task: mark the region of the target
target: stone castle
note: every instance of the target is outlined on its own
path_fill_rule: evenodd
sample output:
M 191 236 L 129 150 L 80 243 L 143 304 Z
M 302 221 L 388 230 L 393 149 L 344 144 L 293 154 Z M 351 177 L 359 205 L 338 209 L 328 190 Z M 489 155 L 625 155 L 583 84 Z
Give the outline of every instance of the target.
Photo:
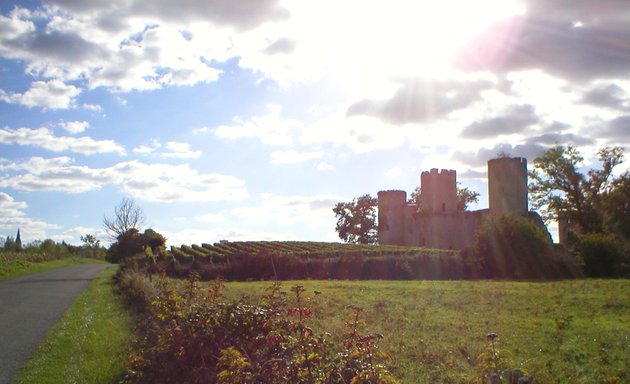
M 491 213 L 510 213 L 532 218 L 538 225 L 544 225 L 538 214 L 528 210 L 527 163 L 526 158 L 510 158 L 506 157 L 489 160 L 487 165 L 488 171 L 489 208 L 475 211 L 458 211 L 456 172 L 452 170 L 444 170 L 433 169 L 429 172 L 421 172 L 421 192 L 422 210 L 419 212 L 417 205 L 408 203 L 405 191 L 378 191 L 378 237 L 380 245 L 395 245 L 418 246 L 445 249 L 461 249 L 474 243 L 475 234 L 485 216 Z

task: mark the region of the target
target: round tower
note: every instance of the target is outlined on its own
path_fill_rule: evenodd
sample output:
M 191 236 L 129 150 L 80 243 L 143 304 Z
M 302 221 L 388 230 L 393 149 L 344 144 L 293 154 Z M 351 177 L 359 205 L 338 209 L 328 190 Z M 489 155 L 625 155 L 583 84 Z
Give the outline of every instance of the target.
M 443 169 L 440 171 L 434 168 L 429 172 L 421 172 L 421 191 L 422 211 L 429 213 L 452 213 L 456 212 L 457 206 L 456 173 L 454 170 L 447 170 Z
M 406 191 L 394 190 L 392 191 L 378 191 L 378 240 L 380 245 L 404 245 L 404 211 L 406 204 Z
M 510 158 L 506 157 L 489 160 L 487 164 L 488 170 L 489 207 L 491 212 L 505 212 L 519 214 L 526 214 L 528 211 L 527 166 L 527 162 L 525 158 Z

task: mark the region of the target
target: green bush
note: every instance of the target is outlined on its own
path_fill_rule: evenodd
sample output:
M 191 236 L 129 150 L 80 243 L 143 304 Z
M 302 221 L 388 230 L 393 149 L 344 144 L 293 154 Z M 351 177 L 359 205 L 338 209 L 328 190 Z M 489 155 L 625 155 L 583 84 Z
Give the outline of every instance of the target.
M 487 216 L 477 233 L 475 242 L 471 248 L 463 251 L 463 258 L 469 262 L 478 264 L 480 276 L 488 278 L 535 278 L 560 277 L 562 268 L 559 264 L 559 259 L 555 257 L 553 245 L 548 232 L 526 218 L 507 214 L 495 214 Z
M 586 275 L 592 277 L 621 277 L 630 275 L 630 260 L 623 248 L 628 249 L 628 246 L 620 238 L 613 234 L 592 233 L 579 236 L 575 249 L 582 264 Z

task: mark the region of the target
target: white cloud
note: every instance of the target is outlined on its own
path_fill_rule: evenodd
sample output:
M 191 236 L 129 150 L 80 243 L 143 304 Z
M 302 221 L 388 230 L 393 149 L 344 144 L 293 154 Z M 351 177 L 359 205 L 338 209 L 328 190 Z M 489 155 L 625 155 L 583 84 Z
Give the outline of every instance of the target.
M 320 158 L 324 155 L 323 151 L 300 152 L 293 150 L 278 150 L 280 151 L 275 151 L 270 154 L 270 162 L 273 164 L 292 164 Z
M 47 230 L 56 229 L 60 229 L 59 225 L 48 223 L 42 220 L 29 218 L 26 214 L 27 203 L 15 201 L 13 197 L 4 192 L 0 192 L 0 230 L 11 236 L 15 236 L 18 227 L 20 228 L 21 236 L 24 242 L 35 239 L 43 239 L 47 237 Z
M 95 112 L 100 112 L 103 110 L 102 106 L 101 106 L 97 104 L 83 104 L 82 103 L 81 108 Z
M 196 159 L 202 156 L 202 151 L 192 151 L 189 143 L 170 141 L 163 145 L 156 139 L 152 139 L 148 145 L 141 145 L 133 149 L 133 152 L 139 155 L 146 155 L 154 153 L 163 158 L 190 159 Z M 163 147 L 164 151 L 158 151 Z
M 59 80 L 51 80 L 47 81 L 35 81 L 31 84 L 31 88 L 22 94 L 18 93 L 8 93 L 0 89 L 0 100 L 13 104 L 20 104 L 30 108 L 35 107 L 40 107 L 48 109 L 67 109 L 75 106 L 75 100 L 82 90 L 72 85 L 68 85 Z
M 268 223 L 278 223 L 283 225 L 300 223 L 304 225 L 308 228 L 323 228 L 327 229 L 334 228 L 335 219 L 332 210 L 335 204 L 343 199 L 337 196 L 329 195 L 301 196 L 286 196 L 264 193 L 260 195 L 260 204 L 255 206 L 236 208 L 232 210 L 232 214 L 247 222 L 259 223 L 263 222 Z
M 152 139 L 149 144 L 150 145 L 141 145 L 133 149 L 133 152 L 139 155 L 146 155 L 152 153 L 153 153 L 158 150 L 162 146 L 158 139 Z
M 90 126 L 89 122 L 85 121 L 70 121 L 66 122 L 63 122 L 59 124 L 63 129 L 72 134 L 76 134 L 84 132 Z
M 326 162 L 321 162 L 317 165 L 316 169 L 319 171 L 328 171 L 333 170 L 335 169 L 334 165 L 330 164 Z
M 248 194 L 243 181 L 233 176 L 214 173 L 200 173 L 187 164 L 175 165 L 156 163 L 149 164 L 136 161 L 121 162 L 107 168 L 91 168 L 87 166 L 72 165 L 72 159 L 65 157 L 47 159 L 36 157 L 21 163 L 5 163 L 0 169 L 13 173 L 0 176 L 0 187 L 28 191 L 59 191 L 71 193 L 78 193 L 101 189 L 108 185 L 118 186 L 122 192 L 132 197 L 154 202 L 201 202 L 225 200 L 239 200 L 247 198 Z
M 263 144 L 278 146 L 291 146 L 293 143 L 292 135 L 295 130 L 302 127 L 302 123 L 298 121 L 289 119 L 281 119 L 280 114 L 282 107 L 278 105 L 268 105 L 269 113 L 262 116 L 254 116 L 245 121 L 237 117 L 233 119 L 235 124 L 230 126 L 222 125 L 215 129 L 215 133 L 219 138 L 228 139 L 236 139 L 252 137 L 259 139 Z
M 198 128 L 194 128 L 192 131 L 192 133 L 196 135 L 200 134 L 204 134 L 209 132 L 212 130 L 208 127 L 202 127 Z
M 389 177 L 398 177 L 402 175 L 403 173 L 402 169 L 399 167 L 394 167 L 386 171 L 385 175 Z
M 191 151 L 189 143 L 177 142 L 168 142 L 164 145 L 167 152 L 162 153 L 161 156 L 165 158 L 195 159 L 201 157 L 202 153 L 201 151 Z
M 224 215 L 219 213 L 208 213 L 210 214 L 206 214 L 195 217 L 196 220 L 199 221 L 209 223 L 220 223 L 225 221 L 226 219 Z
M 337 113 L 304 128 L 300 139 L 301 143 L 307 145 L 314 145 L 328 143 L 337 146 L 341 145 L 346 146 L 355 152 L 360 153 L 367 152 L 379 149 L 389 149 L 397 147 L 404 143 L 406 131 L 372 117 L 362 116 L 346 116 L 345 113 Z
M 15 129 L 5 128 L 0 130 L 0 143 L 26 145 L 38 147 L 55 152 L 63 152 L 67 151 L 87 155 L 102 153 L 109 153 L 113 152 L 125 155 L 125 149 L 113 140 L 95 140 L 89 137 L 79 137 L 55 136 L 49 129 L 45 128 L 32 129 L 30 128 L 21 128 Z

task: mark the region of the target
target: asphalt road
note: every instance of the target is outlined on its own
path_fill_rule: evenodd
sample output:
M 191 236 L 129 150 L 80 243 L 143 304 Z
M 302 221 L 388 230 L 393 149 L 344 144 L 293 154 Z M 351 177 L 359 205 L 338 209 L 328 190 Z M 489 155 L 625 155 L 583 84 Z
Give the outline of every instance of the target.
M 20 367 L 25 364 L 50 330 L 59 320 L 63 313 L 89 284 L 93 278 L 110 265 L 106 264 L 86 264 L 47 271 L 0 282 L 0 384 L 9 383 Z

